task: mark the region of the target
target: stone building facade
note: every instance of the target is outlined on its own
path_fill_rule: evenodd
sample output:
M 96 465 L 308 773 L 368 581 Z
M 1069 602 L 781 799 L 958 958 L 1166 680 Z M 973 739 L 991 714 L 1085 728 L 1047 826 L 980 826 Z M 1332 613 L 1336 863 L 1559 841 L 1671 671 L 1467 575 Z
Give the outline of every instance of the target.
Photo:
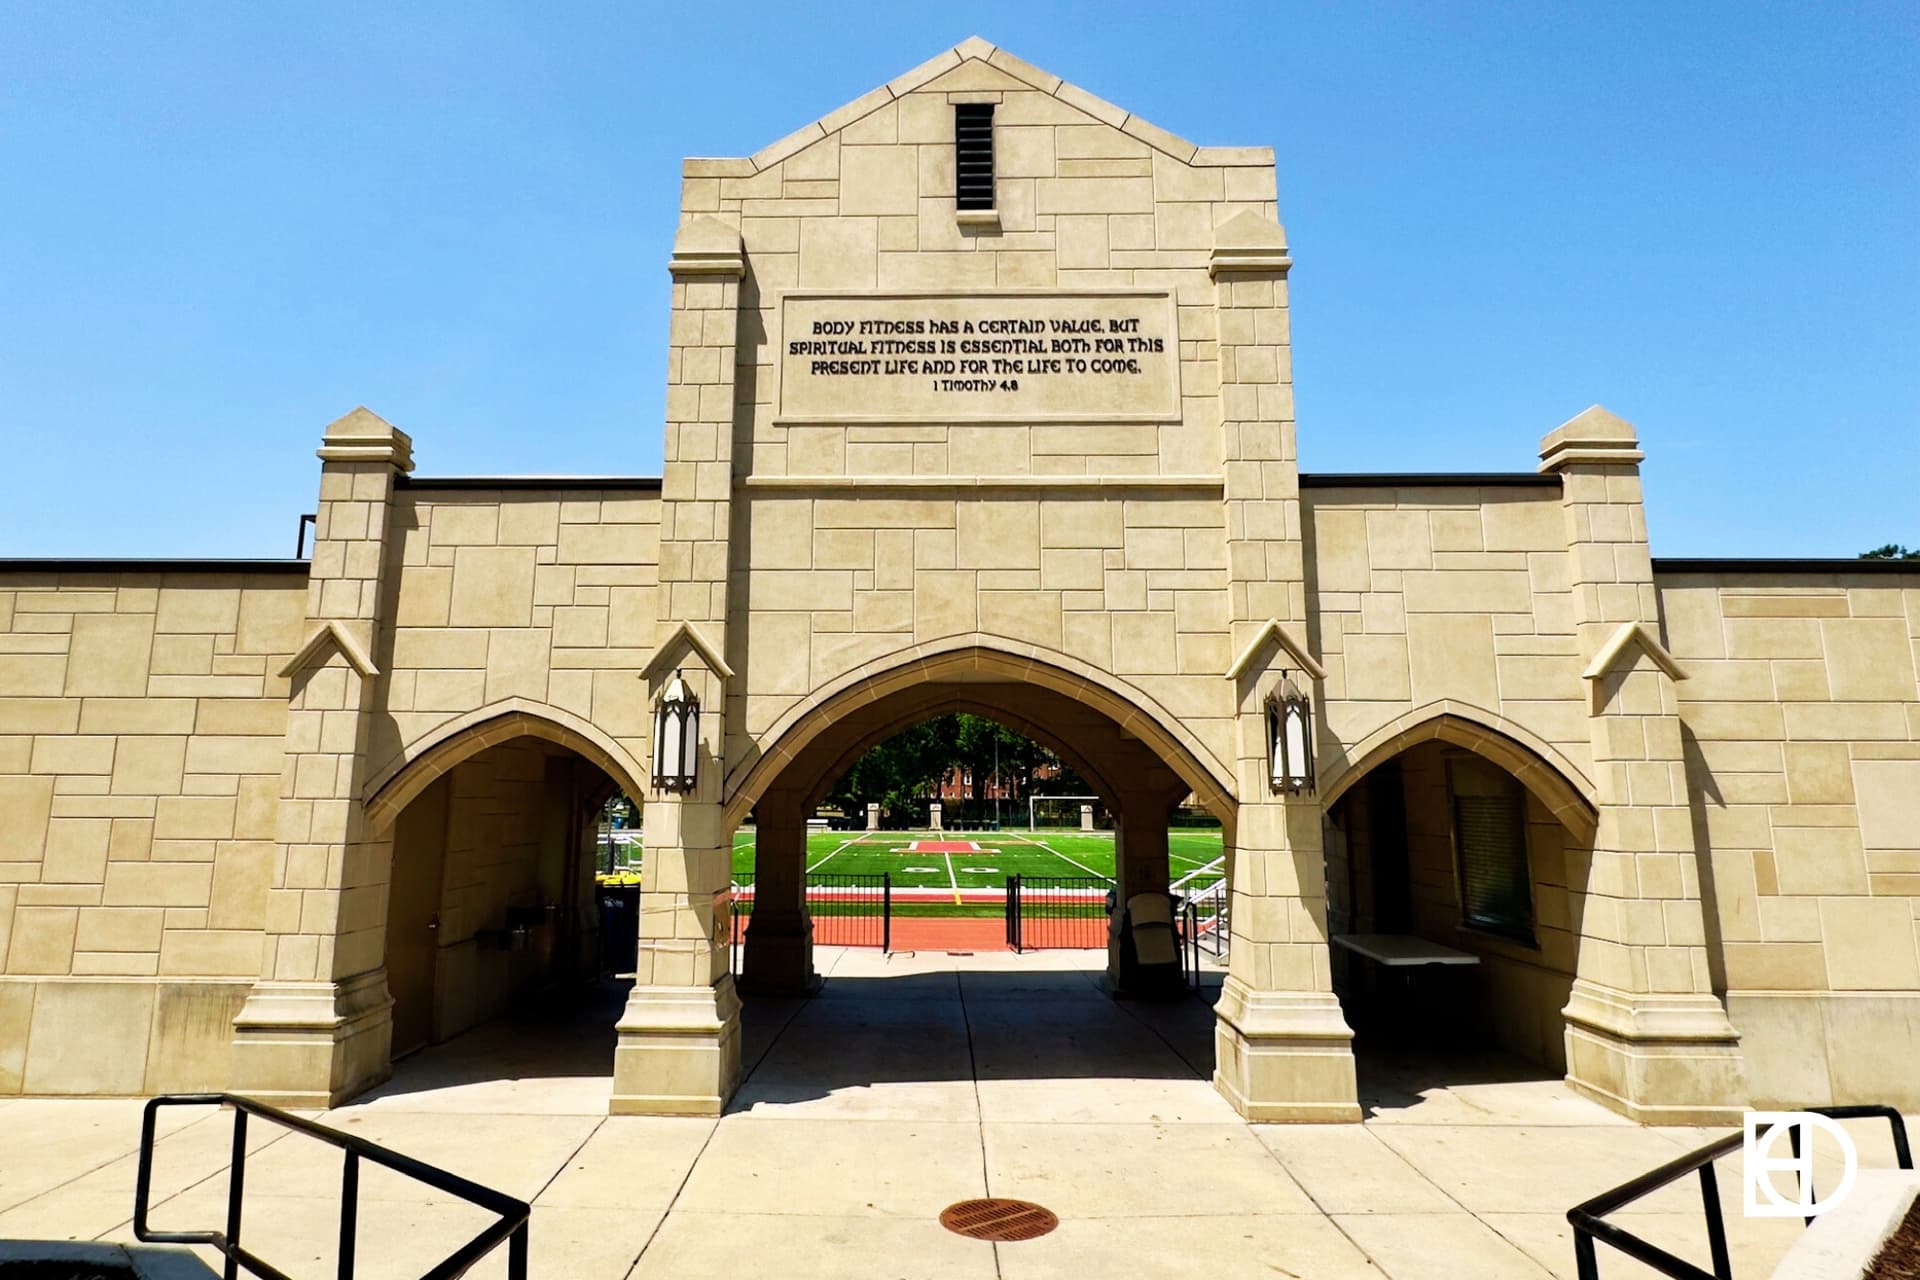
M 802 992 L 811 986 L 811 928 L 801 896 L 806 818 L 839 771 L 869 745 L 932 713 L 985 713 L 1050 744 L 1096 787 L 1116 819 L 1122 893 L 1166 887 L 1168 813 L 1190 795 L 1224 823 L 1231 887 L 1231 968 L 1218 1007 L 1217 1086 L 1255 1120 L 1357 1120 L 1354 1062 L 1330 934 L 1398 929 L 1478 953 L 1486 983 L 1477 1026 L 1634 1119 L 1721 1120 L 1745 1104 L 1920 1100 L 1905 1064 L 1920 1033 L 1920 571 L 1876 562 L 1676 562 L 1651 558 L 1634 428 L 1596 407 L 1546 434 L 1536 469 L 1489 475 L 1302 475 L 1297 471 L 1284 236 L 1271 149 L 1197 147 L 982 41 L 972 39 L 748 158 L 686 161 L 672 288 L 664 474 L 658 480 L 417 477 L 407 436 L 362 408 L 325 429 L 312 557 L 287 562 L 0 561 L 0 1093 L 107 1094 L 224 1087 L 304 1106 L 345 1098 L 383 1078 L 395 1053 L 487 1018 L 517 985 L 574 965 L 591 939 L 590 812 L 617 787 L 644 801 L 647 859 L 634 990 L 618 1026 L 615 1111 L 715 1113 L 739 1077 L 739 995 L 726 936 L 732 832 L 757 823 L 758 895 L 739 987 Z M 1509 794 L 1524 813 L 1525 932 L 1470 927 L 1453 844 L 1461 799 Z M 677 672 L 706 708 L 692 790 L 651 786 L 652 709 Z M 1314 705 L 1316 784 L 1295 795 L 1270 785 L 1267 700 L 1285 686 Z M 956 135 L 959 110 L 990 118 L 986 197 Z

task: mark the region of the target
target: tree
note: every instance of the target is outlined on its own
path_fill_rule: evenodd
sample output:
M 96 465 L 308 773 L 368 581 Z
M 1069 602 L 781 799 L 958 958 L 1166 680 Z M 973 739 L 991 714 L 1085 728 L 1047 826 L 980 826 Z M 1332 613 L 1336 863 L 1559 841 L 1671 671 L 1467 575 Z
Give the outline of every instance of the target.
M 1920 549 L 1912 549 L 1901 544 L 1889 543 L 1862 554 L 1861 559 L 1900 560 L 1920 560 Z
M 886 812 L 903 810 L 936 791 L 939 781 L 956 767 L 971 773 L 981 791 L 986 781 L 996 776 L 1011 783 L 1015 796 L 1031 793 L 1038 774 L 1046 779 L 1047 789 L 1088 794 L 1092 789 L 1053 753 L 1042 745 L 990 719 L 965 713 L 951 713 L 921 722 L 880 743 L 855 761 L 829 791 L 826 800 L 849 813 L 862 812 L 866 804 L 878 802 Z

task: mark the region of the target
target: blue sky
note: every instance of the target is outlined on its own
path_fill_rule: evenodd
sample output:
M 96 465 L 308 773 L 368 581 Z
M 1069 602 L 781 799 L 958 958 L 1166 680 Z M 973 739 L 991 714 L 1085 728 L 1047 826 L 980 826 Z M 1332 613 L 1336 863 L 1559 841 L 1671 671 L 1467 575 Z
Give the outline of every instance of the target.
M 975 32 L 1200 144 L 1273 144 L 1293 254 L 1295 377 L 1304 470 L 1531 470 L 1539 436 L 1594 401 L 1639 424 L 1656 555 L 1851 555 L 1890 539 L 1920 546 L 1920 6 L 1653 5 L 885 5 L 81 5 L 14 2 L 0 19 L 0 555 L 285 555 L 318 487 L 314 448 L 324 423 L 362 402 L 414 435 L 419 473 L 658 473 L 669 251 L 682 155 L 744 155 Z

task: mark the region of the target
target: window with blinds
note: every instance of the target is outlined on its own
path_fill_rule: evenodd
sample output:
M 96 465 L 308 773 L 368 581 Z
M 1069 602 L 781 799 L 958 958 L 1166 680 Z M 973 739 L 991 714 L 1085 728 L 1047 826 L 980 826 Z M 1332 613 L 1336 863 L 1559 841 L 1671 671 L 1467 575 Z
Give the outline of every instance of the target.
M 1447 770 L 1462 915 L 1466 925 L 1530 944 L 1534 941 L 1530 873 L 1526 843 L 1526 809 L 1524 788 L 1508 774 L 1474 756 L 1449 759 Z

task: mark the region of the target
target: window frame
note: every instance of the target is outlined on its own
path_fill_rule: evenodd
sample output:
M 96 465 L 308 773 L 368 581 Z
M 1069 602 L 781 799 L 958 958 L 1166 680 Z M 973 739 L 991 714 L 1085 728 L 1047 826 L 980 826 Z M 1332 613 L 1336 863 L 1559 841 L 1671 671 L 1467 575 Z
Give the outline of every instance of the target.
M 995 103 L 953 103 L 955 154 L 955 198 L 957 213 L 980 215 L 992 213 L 997 208 L 996 189 L 998 175 L 994 125 Z M 963 180 L 961 136 L 963 117 L 984 118 L 986 130 L 986 154 L 987 172 L 984 204 L 979 193 L 969 193 Z
M 1535 875 L 1529 828 L 1529 798 L 1525 786 L 1499 766 L 1469 751 L 1449 751 L 1443 759 L 1449 836 L 1460 929 L 1534 950 L 1539 950 Z M 1455 786 L 1455 770 L 1461 763 L 1499 777 L 1514 809 L 1521 891 L 1514 896 L 1516 905 L 1524 905 L 1525 918 L 1484 915 L 1477 918 L 1470 912 L 1468 892 L 1468 863 L 1461 830 L 1460 795 Z

